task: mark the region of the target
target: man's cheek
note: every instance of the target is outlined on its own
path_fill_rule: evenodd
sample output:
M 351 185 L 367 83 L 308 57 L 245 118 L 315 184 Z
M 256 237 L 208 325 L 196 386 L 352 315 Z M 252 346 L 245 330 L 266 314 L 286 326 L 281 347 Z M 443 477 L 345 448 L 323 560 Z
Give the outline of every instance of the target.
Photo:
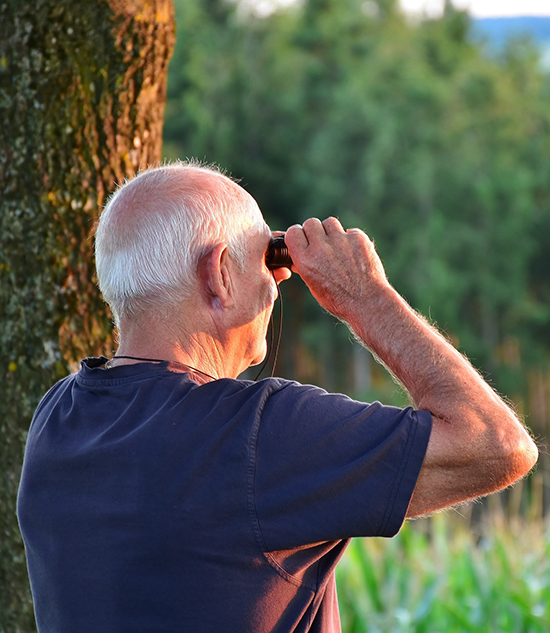
M 272 279 L 270 284 L 269 286 L 269 290 L 268 297 L 269 305 L 273 305 L 273 304 L 277 298 L 278 294 L 278 291 L 277 286 L 274 280 Z

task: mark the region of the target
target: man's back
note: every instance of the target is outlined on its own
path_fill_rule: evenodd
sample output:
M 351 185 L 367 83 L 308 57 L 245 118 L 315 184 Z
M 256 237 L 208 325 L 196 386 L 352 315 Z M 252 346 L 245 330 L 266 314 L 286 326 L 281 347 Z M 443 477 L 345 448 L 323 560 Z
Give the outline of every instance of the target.
M 359 403 L 312 388 L 277 380 L 254 383 L 226 379 L 199 385 L 175 365 L 144 363 L 105 370 L 102 359 L 85 362 L 80 372 L 57 384 L 40 404 L 29 436 L 18 509 L 26 546 L 39 630 L 59 633 L 95 631 L 169 632 L 182 631 L 339 631 L 333 570 L 351 535 L 392 535 L 400 528 L 422 461 L 430 429 L 430 415 Z

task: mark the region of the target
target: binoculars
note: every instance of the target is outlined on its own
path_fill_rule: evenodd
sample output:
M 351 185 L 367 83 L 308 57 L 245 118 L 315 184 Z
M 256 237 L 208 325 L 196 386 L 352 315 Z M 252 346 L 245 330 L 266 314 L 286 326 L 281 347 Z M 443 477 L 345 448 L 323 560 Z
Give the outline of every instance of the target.
M 284 240 L 284 236 L 280 236 L 276 237 L 272 237 L 266 254 L 266 266 L 271 270 L 284 267 L 291 269 L 293 263 Z

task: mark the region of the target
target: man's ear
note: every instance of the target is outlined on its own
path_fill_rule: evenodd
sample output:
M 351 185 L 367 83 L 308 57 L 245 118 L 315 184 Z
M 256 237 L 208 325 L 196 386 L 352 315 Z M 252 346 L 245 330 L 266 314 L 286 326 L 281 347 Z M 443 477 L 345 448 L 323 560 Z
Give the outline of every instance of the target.
M 229 308 L 233 306 L 233 282 L 229 265 L 229 253 L 227 244 L 221 243 L 215 246 L 210 252 L 201 258 L 198 265 L 198 273 L 204 295 L 209 305 L 216 307 Z

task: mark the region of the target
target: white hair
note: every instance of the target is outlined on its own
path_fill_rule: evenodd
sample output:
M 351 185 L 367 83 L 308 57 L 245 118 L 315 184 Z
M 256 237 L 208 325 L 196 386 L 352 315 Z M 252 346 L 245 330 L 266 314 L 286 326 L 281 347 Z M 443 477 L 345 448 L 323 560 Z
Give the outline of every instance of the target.
M 119 188 L 110 199 L 99 219 L 95 237 L 96 264 L 99 286 L 106 302 L 110 305 L 116 323 L 155 307 L 176 307 L 190 292 L 196 279 L 197 265 L 201 257 L 206 254 L 218 243 L 226 242 L 231 255 L 242 271 L 245 264 L 247 249 L 244 233 L 252 229 L 269 231 L 255 200 L 240 186 L 214 168 L 191 162 L 179 163 L 145 170 Z

